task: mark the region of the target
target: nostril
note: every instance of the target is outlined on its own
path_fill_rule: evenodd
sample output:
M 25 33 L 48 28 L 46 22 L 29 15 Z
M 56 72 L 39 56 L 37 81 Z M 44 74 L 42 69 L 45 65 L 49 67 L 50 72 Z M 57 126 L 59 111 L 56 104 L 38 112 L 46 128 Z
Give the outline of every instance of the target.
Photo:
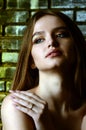
M 56 40 L 54 43 L 55 48 L 56 47 L 60 45 L 59 44 Z
M 51 47 L 55 47 L 59 46 L 59 43 L 57 41 L 53 42 L 53 43 L 48 45 L 49 49 Z
M 48 45 L 48 47 L 51 47 L 53 45 Z

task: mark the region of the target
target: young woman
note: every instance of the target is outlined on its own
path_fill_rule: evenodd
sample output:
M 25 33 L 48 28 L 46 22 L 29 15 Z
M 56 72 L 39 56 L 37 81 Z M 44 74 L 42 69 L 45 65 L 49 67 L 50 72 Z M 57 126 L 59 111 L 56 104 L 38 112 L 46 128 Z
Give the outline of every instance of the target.
M 24 36 L 23 44 L 20 52 L 19 59 L 15 75 L 13 82 L 12 89 L 9 94 L 4 100 L 2 104 L 1 114 L 2 116 L 3 130 L 86 130 L 86 82 L 85 84 L 86 78 L 86 58 L 85 41 L 83 36 L 81 32 L 74 22 L 69 18 L 65 15 L 59 12 L 52 11 L 46 10 L 48 11 L 40 11 L 33 15 L 30 21 L 29 19 L 26 32 Z

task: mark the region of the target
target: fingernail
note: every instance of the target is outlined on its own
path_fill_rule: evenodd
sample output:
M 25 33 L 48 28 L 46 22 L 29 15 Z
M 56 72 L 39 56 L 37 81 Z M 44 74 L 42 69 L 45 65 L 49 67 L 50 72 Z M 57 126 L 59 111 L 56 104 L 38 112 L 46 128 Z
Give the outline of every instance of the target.
M 10 90 L 8 91 L 11 93 L 15 92 L 16 91 Z
M 13 92 L 13 90 L 9 90 L 9 92 Z
M 15 99 L 15 96 L 13 95 L 10 96 L 11 99 Z

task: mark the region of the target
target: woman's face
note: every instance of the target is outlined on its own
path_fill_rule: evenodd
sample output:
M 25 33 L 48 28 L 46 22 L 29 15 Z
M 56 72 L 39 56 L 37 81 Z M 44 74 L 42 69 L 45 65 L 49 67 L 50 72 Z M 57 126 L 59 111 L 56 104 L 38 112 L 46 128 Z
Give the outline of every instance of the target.
M 37 21 L 34 27 L 32 39 L 32 47 L 31 54 L 33 58 L 34 62 L 36 66 L 39 70 L 46 70 L 53 69 L 57 67 L 60 67 L 64 65 L 71 65 L 75 62 L 75 58 L 74 43 L 73 39 L 70 32 L 67 28 L 67 27 L 63 21 L 58 17 L 50 15 L 45 15 L 47 16 L 44 16 Z

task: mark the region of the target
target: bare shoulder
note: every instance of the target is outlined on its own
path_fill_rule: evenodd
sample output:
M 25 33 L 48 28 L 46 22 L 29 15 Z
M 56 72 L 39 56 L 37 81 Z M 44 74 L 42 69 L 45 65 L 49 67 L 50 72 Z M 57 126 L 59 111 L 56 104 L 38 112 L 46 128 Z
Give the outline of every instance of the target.
M 8 110 L 9 106 L 12 107 L 13 107 L 13 103 L 11 99 L 11 94 L 9 94 L 9 95 L 5 97 L 2 103 L 1 110 L 2 110 L 2 114 L 3 114 L 3 110 L 4 112 Z
M 5 97 L 2 103 L 2 106 L 1 106 L 1 116 L 2 116 L 2 120 L 4 118 L 4 116 L 6 117 L 7 116 L 9 115 L 9 118 L 11 116 L 12 117 L 13 113 L 17 112 L 18 113 L 18 110 L 17 111 L 15 105 L 13 104 L 13 101 L 12 101 L 11 94 L 8 95 L 8 96 Z M 12 114 L 12 115 L 11 115 Z
M 9 111 L 12 112 L 9 110 L 13 110 L 10 108 L 14 108 L 13 105 L 11 98 L 11 95 L 9 95 L 5 97 L 2 103 L 1 110 L 1 115 L 3 120 L 4 116 L 8 115 Z
M 82 107 L 82 121 L 81 126 L 81 130 L 86 130 L 86 102 Z
M 81 130 L 86 130 L 86 115 L 84 115 L 82 121 Z
M 13 102 L 11 98 L 11 94 L 7 95 L 9 96 L 5 96 L 7 97 L 3 100 L 1 108 L 1 117 L 3 126 L 3 130 L 20 130 L 18 129 L 25 130 L 33 130 L 34 128 L 34 124 L 32 119 L 28 116 L 22 112 L 16 109 L 15 104 L 14 106 Z

